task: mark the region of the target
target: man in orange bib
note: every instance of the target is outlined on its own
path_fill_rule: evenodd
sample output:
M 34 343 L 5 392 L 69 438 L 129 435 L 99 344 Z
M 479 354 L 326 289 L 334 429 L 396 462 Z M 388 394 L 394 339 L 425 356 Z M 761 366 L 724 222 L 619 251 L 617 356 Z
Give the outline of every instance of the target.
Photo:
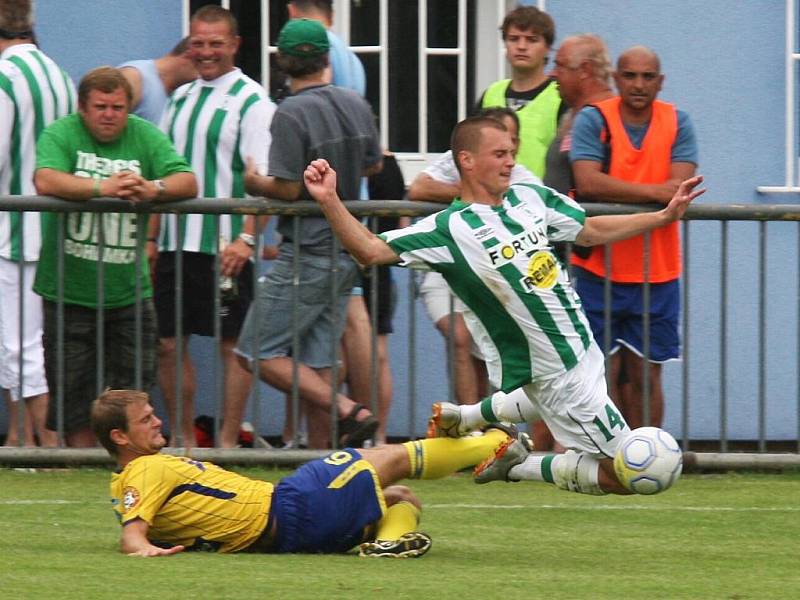
M 679 226 L 675 222 L 644 235 L 606 246 L 593 248 L 586 258 L 573 256 L 578 291 L 598 343 L 604 348 L 608 327 L 611 344 L 607 351 L 612 354 L 609 370 L 611 396 L 618 404 L 632 428 L 648 424 L 660 427 L 663 416 L 663 394 L 661 380 L 661 363 L 680 357 L 679 321 L 681 260 Z M 694 131 L 687 114 L 671 105 L 656 99 L 664 80 L 658 56 L 648 48 L 636 46 L 620 54 L 614 78 L 620 96 L 597 102 L 583 109 L 575 120 L 570 158 L 579 199 L 584 201 L 626 203 L 668 203 L 681 181 L 694 175 L 698 161 Z M 612 281 L 610 321 L 605 321 L 604 280 L 607 276 Z M 644 400 L 645 371 L 643 361 L 648 360 L 649 398 Z M 646 310 L 650 321 L 646 331 L 643 321 Z

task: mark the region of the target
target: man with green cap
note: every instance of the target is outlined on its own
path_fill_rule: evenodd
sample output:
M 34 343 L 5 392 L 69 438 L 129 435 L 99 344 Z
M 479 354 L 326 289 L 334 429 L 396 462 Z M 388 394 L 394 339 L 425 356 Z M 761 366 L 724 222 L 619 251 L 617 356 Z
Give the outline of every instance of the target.
M 268 384 L 287 393 L 292 389 L 293 374 L 292 355 L 299 361 L 299 394 L 312 411 L 330 412 L 332 395 L 331 368 L 335 359 L 330 349 L 341 339 L 346 307 L 357 272 L 357 265 L 347 253 L 334 249 L 334 237 L 326 220 L 321 217 L 302 217 L 296 231 L 292 218 L 280 219 L 277 229 L 282 236 L 279 254 L 270 273 L 259 284 L 258 301 L 251 306 L 242 329 L 236 352 L 249 369 L 257 366 L 259 375 Z M 371 107 L 356 92 L 331 85 L 327 79 L 329 40 L 324 26 L 316 20 L 292 19 L 281 30 L 278 41 L 278 63 L 291 79 L 291 95 L 279 105 L 270 127 L 272 139 L 269 155 L 267 176 L 261 176 L 251 163 L 244 177 L 248 193 L 286 200 L 311 200 L 303 182 L 303 173 L 310 159 L 325 158 L 339 173 L 337 190 L 341 198 L 359 200 L 360 178 L 379 171 L 382 165 L 382 155 Z M 369 410 L 342 394 L 336 394 L 336 409 L 339 421 L 337 445 L 356 446 L 373 435 L 378 423 Z M 295 328 L 299 329 L 300 348 L 295 356 L 292 346 L 292 328 L 286 326 L 287 308 L 297 305 Z M 319 448 L 328 445 L 327 432 L 313 429 L 309 433 L 309 445 Z M 295 296 L 292 285 L 295 254 L 299 265 L 299 293 Z

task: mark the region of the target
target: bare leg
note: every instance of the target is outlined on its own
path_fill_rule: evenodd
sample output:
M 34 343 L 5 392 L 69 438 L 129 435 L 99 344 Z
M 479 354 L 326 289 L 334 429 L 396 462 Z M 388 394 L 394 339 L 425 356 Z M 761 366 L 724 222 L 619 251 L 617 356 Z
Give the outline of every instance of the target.
M 391 407 L 393 392 L 393 382 L 391 368 L 388 355 L 388 335 L 384 334 L 377 337 L 377 362 L 378 366 L 377 373 L 378 381 L 377 392 L 378 390 L 377 417 L 380 423 L 376 433 L 376 443 L 381 444 L 386 444 L 386 428 Z
M 330 381 L 330 369 L 315 370 L 301 363 L 298 366 L 299 382 L 299 397 L 308 402 L 309 418 L 309 435 L 311 436 L 312 407 L 316 407 L 330 415 L 331 405 L 332 389 Z M 285 357 L 277 357 L 259 361 L 259 372 L 262 379 L 269 384 L 285 393 L 291 391 L 293 366 L 292 359 Z M 351 413 L 355 405 L 354 401 L 343 394 L 336 392 L 336 412 L 338 420 Z M 354 416 L 358 422 L 372 415 L 368 410 L 361 410 Z
M 224 389 L 225 389 L 219 445 L 223 448 L 232 448 L 237 446 L 240 429 L 247 402 L 252 386 L 252 375 L 249 370 L 243 368 L 233 350 L 236 345 L 236 339 L 222 339 L 221 348 L 225 374 Z
M 93 432 L 90 428 L 86 427 L 66 434 L 65 439 L 66 445 L 70 447 L 82 448 L 97 447 L 97 442 Z
M 632 430 L 645 425 L 660 427 L 663 419 L 664 402 L 661 373 L 661 365 L 656 363 L 648 363 L 649 387 L 649 402 L 650 416 L 649 423 L 644 423 L 644 382 L 643 373 L 644 359 L 628 349 L 624 349 L 624 367 L 630 389 L 629 398 L 625 398 L 625 408 L 623 414 Z M 629 395 L 623 391 L 624 397 Z
M 551 452 L 555 443 L 553 436 L 544 421 L 540 420 L 532 424 L 532 435 L 535 451 Z
M 481 359 L 471 354 L 472 367 L 475 374 L 476 382 L 476 392 L 479 400 L 480 400 L 490 395 L 488 377 L 488 373 L 485 362 Z
M 371 402 L 371 359 L 372 355 L 371 340 L 371 324 L 363 296 L 351 296 L 348 301 L 346 323 L 342 340 L 343 354 L 346 367 L 346 378 L 348 386 L 348 394 L 354 401 L 359 402 L 369 407 Z
M 169 443 L 170 447 L 176 445 L 179 426 L 182 433 L 182 442 L 185 447 L 194 447 L 196 442 L 194 435 L 194 409 L 193 402 L 196 386 L 196 382 L 194 368 L 188 353 L 188 339 L 183 339 L 182 384 L 182 420 L 180 426 L 177 421 L 176 377 L 178 373 L 176 359 L 177 351 L 176 338 L 160 338 L 158 347 L 159 353 L 158 379 L 168 413 L 171 433 Z
M 46 423 L 49 399 L 49 394 L 47 393 L 29 397 L 25 399 L 27 411 L 26 412 L 26 430 L 29 426 L 33 432 L 34 429 L 39 440 L 39 445 L 43 447 L 55 447 L 57 444 L 57 433 L 47 428 Z
M 19 403 L 12 401 L 8 392 L 5 392 L 8 415 L 8 426 L 6 438 L 4 444 L 7 446 L 19 446 L 18 426 L 19 416 Z M 35 442 L 33 432 L 33 423 L 30 411 L 26 410 L 24 415 L 23 434 L 24 446 L 31 447 L 35 446 Z
M 402 444 L 389 444 L 377 448 L 365 449 L 360 449 L 359 451 L 363 458 L 373 465 L 383 487 L 387 487 L 402 479 L 409 477 L 411 466 L 407 450 Z
M 309 403 L 307 407 L 308 447 L 311 449 L 326 449 L 331 447 L 330 439 L 331 425 L 331 417 L 329 409 L 323 409 Z
M 622 381 L 624 378 L 622 356 L 626 348 L 620 348 L 617 352 L 611 355 L 608 359 L 608 372 L 607 377 L 608 383 L 609 395 L 614 402 L 627 418 L 625 412 L 624 399 L 622 396 Z
M 472 340 L 460 313 L 454 313 L 452 320 L 452 332 L 450 331 L 451 323 L 451 318 L 448 314 L 436 323 L 437 328 L 447 340 L 453 335 L 453 345 L 455 373 L 454 387 L 456 400 L 460 404 L 476 404 L 480 398 L 478 394 L 478 382 L 473 364 L 473 358 L 471 353 L 472 345 Z
M 307 439 L 308 429 L 307 403 L 301 399 L 298 399 L 298 410 L 297 423 L 298 427 L 297 431 L 295 430 L 294 409 L 291 394 L 285 394 L 285 420 L 281 438 L 284 444 L 288 444 L 295 440 L 300 433 L 300 438 L 304 431 Z

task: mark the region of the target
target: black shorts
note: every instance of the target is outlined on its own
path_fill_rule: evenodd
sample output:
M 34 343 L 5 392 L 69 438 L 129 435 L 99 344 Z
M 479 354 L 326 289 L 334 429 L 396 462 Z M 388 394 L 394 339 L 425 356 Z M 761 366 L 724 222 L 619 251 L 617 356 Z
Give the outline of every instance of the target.
M 156 343 L 155 309 L 150 298 L 142 300 L 141 358 L 137 368 L 136 345 L 136 305 L 104 310 L 104 325 L 103 380 L 100 384 L 100 391 L 105 388 L 150 390 L 155 383 Z M 69 304 L 64 304 L 64 376 L 63 387 L 65 432 L 70 433 L 90 426 L 90 406 L 98 394 L 97 313 L 95 309 Z M 43 341 L 46 373 L 51 400 L 49 404 L 47 424 L 50 429 L 57 429 L 57 406 L 58 390 L 57 303 L 43 300 L 44 320 Z
M 183 335 L 193 335 L 214 336 L 214 296 L 219 287 L 214 270 L 215 256 L 194 252 L 183 252 L 183 294 Z M 175 295 L 175 252 L 163 252 L 159 254 L 155 270 L 154 296 L 158 325 L 158 334 L 160 338 L 171 338 L 176 336 Z M 235 298 L 228 300 L 221 298 L 219 317 L 221 321 L 221 336 L 226 339 L 233 339 L 237 338 L 253 296 L 253 265 L 249 260 L 240 273 L 236 282 L 237 292 Z
M 386 265 L 380 265 L 376 267 L 377 277 L 377 321 L 376 334 L 381 335 L 393 333 L 392 319 L 396 308 L 396 287 L 391 274 L 391 267 Z M 371 312 L 372 302 L 371 297 L 373 286 L 372 269 L 367 267 L 362 276 L 362 285 L 364 300 L 368 312 Z

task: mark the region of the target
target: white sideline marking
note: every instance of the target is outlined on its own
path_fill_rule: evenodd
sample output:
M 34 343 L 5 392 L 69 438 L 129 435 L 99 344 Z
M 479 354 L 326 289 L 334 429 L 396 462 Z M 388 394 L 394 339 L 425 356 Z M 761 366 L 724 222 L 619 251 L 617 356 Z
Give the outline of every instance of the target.
M 710 507 L 674 506 L 630 505 L 553 505 L 549 504 L 535 505 L 508 505 L 486 504 L 457 504 L 425 504 L 423 509 L 463 509 L 498 509 L 502 510 L 535 509 L 579 510 L 596 511 L 611 510 L 641 510 L 664 511 L 711 512 L 799 512 L 800 507 Z
M 0 505 L 60 505 L 83 504 L 101 504 L 101 502 L 95 501 L 75 501 L 59 499 L 43 500 L 10 499 L 8 500 L 0 500 Z M 107 502 L 102 502 L 102 504 L 107 504 Z
M 505 510 L 538 509 L 602 511 L 629 510 L 674 511 L 699 512 L 800 512 L 800 507 L 707 507 L 635 505 L 554 505 L 550 504 L 532 505 L 521 505 L 517 504 L 509 505 L 485 504 L 449 503 L 447 504 L 425 504 L 424 509 L 496 509 Z M 0 505 L 62 505 L 85 504 L 108 504 L 104 501 L 79 501 L 59 499 L 43 500 L 8 499 L 0 501 Z

